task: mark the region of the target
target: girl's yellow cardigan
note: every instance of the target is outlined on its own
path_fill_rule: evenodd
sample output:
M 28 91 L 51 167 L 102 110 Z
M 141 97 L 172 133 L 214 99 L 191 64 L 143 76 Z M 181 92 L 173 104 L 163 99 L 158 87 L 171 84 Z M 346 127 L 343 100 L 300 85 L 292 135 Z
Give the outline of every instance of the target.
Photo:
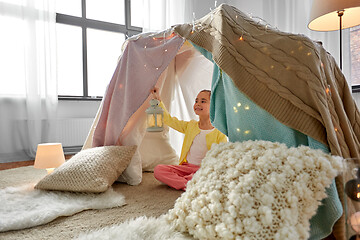
M 189 121 L 178 120 L 176 117 L 172 117 L 167 110 L 162 101 L 159 106 L 164 109 L 164 123 L 170 127 L 180 132 L 185 134 L 184 141 L 182 147 L 179 163 L 179 165 L 183 164 L 183 163 L 187 162 L 186 157 L 189 150 L 196 135 L 200 134 L 200 129 L 197 121 L 193 120 Z M 218 144 L 222 142 L 227 142 L 227 137 L 216 128 L 214 130 L 206 135 L 206 141 L 207 149 L 210 149 L 213 143 Z

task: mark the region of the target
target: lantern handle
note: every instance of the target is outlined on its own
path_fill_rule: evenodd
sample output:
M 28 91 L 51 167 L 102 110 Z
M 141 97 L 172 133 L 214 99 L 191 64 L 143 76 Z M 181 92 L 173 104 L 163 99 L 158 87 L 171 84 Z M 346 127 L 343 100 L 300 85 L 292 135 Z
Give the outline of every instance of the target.
M 159 88 L 155 87 L 150 90 L 150 91 L 153 97 L 154 98 L 160 101 L 161 101 L 159 93 Z

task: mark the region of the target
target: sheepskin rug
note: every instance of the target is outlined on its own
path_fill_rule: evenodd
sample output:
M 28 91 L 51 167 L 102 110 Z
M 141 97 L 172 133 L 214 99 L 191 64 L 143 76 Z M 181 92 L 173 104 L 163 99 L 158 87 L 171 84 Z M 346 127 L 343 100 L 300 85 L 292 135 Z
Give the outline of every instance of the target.
M 17 187 L 8 187 L 0 190 L 0 232 L 11 230 L 17 230 L 36 226 L 47 223 L 61 216 L 69 216 L 84 210 L 93 209 L 102 209 L 123 206 L 125 203 L 125 199 L 123 195 L 114 191 L 111 187 L 106 192 L 98 194 L 88 193 L 77 193 L 54 191 L 47 191 L 34 189 L 34 184 Z
M 103 228 L 95 231 L 87 232 L 82 234 L 75 239 L 80 240 L 109 240 L 113 239 L 120 240 L 182 240 L 193 240 L 193 237 L 185 233 L 181 233 L 176 230 L 172 225 L 167 222 L 165 214 L 157 218 L 144 216 L 134 219 L 121 224 Z
M 115 226 L 82 235 L 80 239 L 145 239 L 175 239 L 308 239 L 310 227 L 309 220 L 316 212 L 321 200 L 326 197 L 325 188 L 331 184 L 332 180 L 341 170 L 341 158 L 332 156 L 305 146 L 294 148 L 289 148 L 284 144 L 262 141 L 247 141 L 240 143 L 225 143 L 214 145 L 203 160 L 201 167 L 187 186 L 187 190 L 177 200 L 174 207 L 165 215 L 157 219 L 143 217 Z

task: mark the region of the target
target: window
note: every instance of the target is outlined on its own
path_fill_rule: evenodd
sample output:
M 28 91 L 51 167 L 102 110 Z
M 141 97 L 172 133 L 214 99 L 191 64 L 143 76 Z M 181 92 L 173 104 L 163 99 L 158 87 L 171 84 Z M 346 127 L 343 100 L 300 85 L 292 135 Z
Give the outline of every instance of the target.
M 119 57 L 121 53 L 122 45 L 126 38 L 142 32 L 141 23 L 141 13 L 142 1 L 138 0 L 56 0 L 56 16 L 58 76 L 58 89 L 59 99 L 101 99 L 110 80 L 114 72 Z
M 350 39 L 351 59 L 351 83 L 353 91 L 354 92 L 360 92 L 360 26 L 357 26 L 350 29 Z

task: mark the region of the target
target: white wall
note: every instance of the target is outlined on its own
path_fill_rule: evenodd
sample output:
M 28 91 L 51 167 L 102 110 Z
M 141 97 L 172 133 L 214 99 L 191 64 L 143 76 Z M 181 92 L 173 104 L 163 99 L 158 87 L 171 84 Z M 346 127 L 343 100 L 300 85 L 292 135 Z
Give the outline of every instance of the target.
M 59 100 L 58 107 L 58 118 L 60 119 L 73 118 L 94 118 L 96 114 L 100 104 L 100 101 L 81 101 L 63 100 Z
M 94 118 L 98 110 L 101 101 L 82 101 L 60 100 L 58 106 L 57 118 L 56 127 L 56 142 L 61 142 L 64 148 L 64 151 L 69 154 L 78 152 L 81 148 L 85 141 L 87 137 Z

